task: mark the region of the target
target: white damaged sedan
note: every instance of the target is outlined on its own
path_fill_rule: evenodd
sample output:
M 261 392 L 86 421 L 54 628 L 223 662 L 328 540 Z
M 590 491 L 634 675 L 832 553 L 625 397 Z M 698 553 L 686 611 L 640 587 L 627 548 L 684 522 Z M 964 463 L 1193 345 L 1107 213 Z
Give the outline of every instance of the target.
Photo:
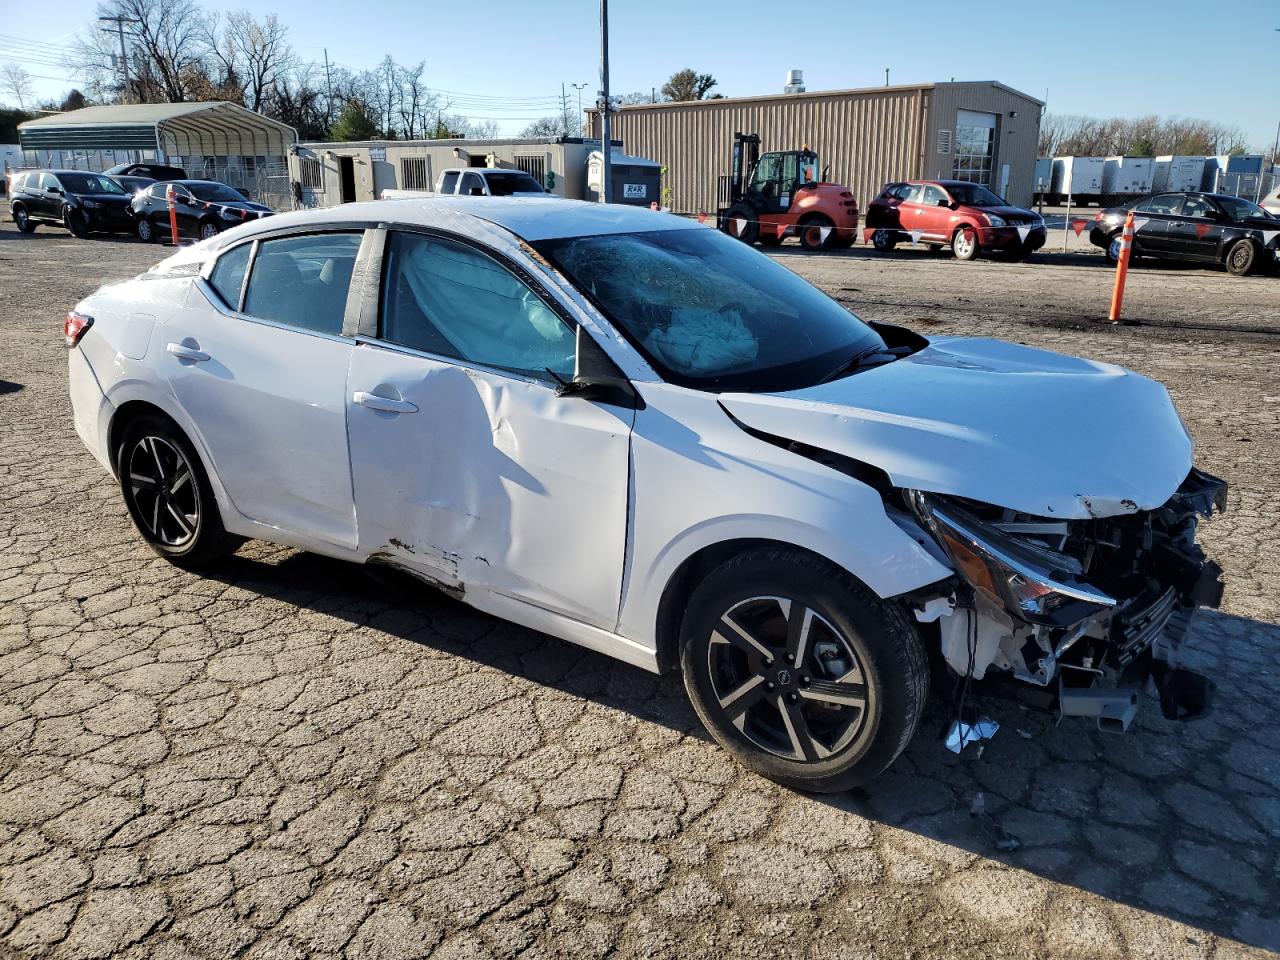
M 860 319 L 773 260 L 704 225 L 647 210 L 542 199 L 444 198 L 383 201 L 277 216 L 183 250 L 140 277 L 99 289 L 66 317 L 75 429 L 115 478 L 141 537 L 171 562 L 195 569 L 255 537 L 358 563 L 394 565 L 482 610 L 657 672 L 679 667 L 694 707 L 712 735 L 746 765 L 781 782 L 810 790 L 841 790 L 881 773 L 912 739 L 933 677 L 1018 690 L 1040 705 L 1120 732 L 1130 724 L 1142 687 L 1153 678 L 1167 716 L 1183 719 L 1203 712 L 1212 684 L 1178 665 L 1178 649 L 1197 607 L 1221 600 L 1220 571 L 1195 544 L 1196 518 L 1225 507 L 1226 484 L 1192 467 L 1192 443 L 1163 386 L 1121 368 L 990 340 L 924 336 Z

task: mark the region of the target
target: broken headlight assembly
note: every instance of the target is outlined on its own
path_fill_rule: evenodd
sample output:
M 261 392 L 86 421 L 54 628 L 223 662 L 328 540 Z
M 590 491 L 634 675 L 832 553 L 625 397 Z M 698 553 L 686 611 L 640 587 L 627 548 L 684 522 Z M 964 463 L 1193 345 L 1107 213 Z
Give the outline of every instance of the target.
M 992 601 L 1030 623 L 1063 629 L 1117 605 L 1116 599 L 1078 578 L 1083 569 L 1077 559 L 998 530 L 956 501 L 918 491 L 907 491 L 907 500 L 914 513 L 951 560 L 961 578 Z

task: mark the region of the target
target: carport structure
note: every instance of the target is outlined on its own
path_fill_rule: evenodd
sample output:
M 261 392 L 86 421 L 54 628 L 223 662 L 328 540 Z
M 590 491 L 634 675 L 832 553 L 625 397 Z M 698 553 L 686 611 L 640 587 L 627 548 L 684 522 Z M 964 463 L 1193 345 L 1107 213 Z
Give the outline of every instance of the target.
M 190 176 L 224 180 L 236 186 L 254 186 L 253 181 L 269 174 L 285 176 L 287 154 L 297 138 L 294 128 L 229 102 L 202 102 L 92 106 L 24 122 L 18 129 L 25 162 L 30 165 L 100 170 L 127 160 L 155 159 L 186 167 Z

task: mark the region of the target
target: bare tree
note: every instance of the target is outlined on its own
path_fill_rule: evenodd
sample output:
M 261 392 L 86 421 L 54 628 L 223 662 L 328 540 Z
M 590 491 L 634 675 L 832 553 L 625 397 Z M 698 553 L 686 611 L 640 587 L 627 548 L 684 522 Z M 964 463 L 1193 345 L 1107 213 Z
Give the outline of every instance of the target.
M 1240 152 L 1247 148 L 1247 137 L 1238 127 L 1201 119 L 1165 118 L 1150 115 L 1134 118 L 1098 118 L 1085 116 L 1046 114 L 1041 123 L 1039 147 L 1041 156 L 1068 155 L 1124 155 L 1147 156 L 1166 154 L 1207 154 Z
M 31 76 L 20 64 L 10 62 L 0 65 L 0 90 L 9 97 L 16 101 L 18 108 L 25 111 L 29 102 L 34 99 L 34 87 Z
M 711 74 L 699 74 L 688 67 L 673 74 L 661 89 L 664 99 L 672 101 L 690 101 L 706 99 L 712 88 L 717 87 L 717 82 Z
M 244 93 L 244 106 L 259 113 L 271 88 L 288 70 L 294 62 L 294 54 L 287 41 L 287 28 L 283 27 L 274 13 L 268 14 L 262 22 L 256 21 L 248 10 L 241 10 L 228 15 L 224 39 L 243 79 Z
M 193 0 L 108 0 L 97 7 L 98 15 L 129 18 L 127 55 L 136 99 L 142 102 L 180 102 L 189 98 L 189 85 L 204 75 L 206 19 Z M 87 33 L 78 39 L 73 58 L 78 71 L 89 75 L 90 89 L 115 73 L 115 57 L 118 51 L 116 34 L 99 30 L 96 21 Z
M 524 128 L 520 135 L 523 139 L 540 140 L 556 139 L 567 135 L 563 115 L 556 115 L 542 118 L 533 122 Z

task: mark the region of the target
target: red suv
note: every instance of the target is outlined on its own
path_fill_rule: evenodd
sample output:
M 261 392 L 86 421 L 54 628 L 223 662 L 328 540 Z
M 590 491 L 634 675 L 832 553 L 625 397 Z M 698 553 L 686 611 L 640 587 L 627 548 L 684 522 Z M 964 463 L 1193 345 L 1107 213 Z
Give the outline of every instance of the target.
M 965 181 L 937 180 L 889 183 L 869 206 L 865 220 L 867 238 L 878 251 L 890 251 L 899 242 L 925 242 L 934 250 L 948 244 L 958 260 L 973 260 L 981 252 L 1000 251 L 1014 259 L 1022 259 L 1044 245 L 1047 236 L 1043 218 L 1031 211 L 1012 206 L 982 185 Z

